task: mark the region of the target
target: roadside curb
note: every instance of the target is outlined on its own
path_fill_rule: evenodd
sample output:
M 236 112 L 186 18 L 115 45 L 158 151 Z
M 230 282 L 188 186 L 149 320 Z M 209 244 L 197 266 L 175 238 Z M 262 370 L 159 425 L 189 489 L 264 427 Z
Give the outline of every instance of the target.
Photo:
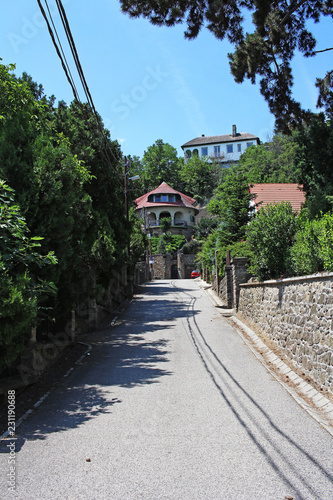
M 288 392 L 302 408 L 306 410 L 327 432 L 333 436 L 333 403 L 296 373 L 262 341 L 254 331 L 246 325 L 235 315 L 236 311 L 230 309 L 226 309 L 222 301 L 211 287 L 203 281 L 199 286 L 204 290 L 217 308 L 224 308 L 220 310 L 222 315 L 231 320 L 240 335 L 257 358 L 274 377 Z M 283 381 L 281 377 L 285 377 L 290 380 L 293 386 Z M 268 364 L 272 364 L 273 370 Z M 241 331 L 243 330 L 246 335 Z M 306 400 L 310 401 L 309 404 Z

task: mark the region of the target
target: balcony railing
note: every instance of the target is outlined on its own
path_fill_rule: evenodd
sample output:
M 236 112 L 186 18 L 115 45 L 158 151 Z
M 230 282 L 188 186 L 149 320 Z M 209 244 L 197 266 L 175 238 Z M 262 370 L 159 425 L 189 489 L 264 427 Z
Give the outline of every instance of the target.
M 224 157 L 224 153 L 222 152 L 212 152 L 214 153 L 210 153 L 210 158 L 221 159 L 225 158 Z
M 181 220 L 176 220 L 172 226 L 180 226 L 187 227 L 187 221 Z M 159 225 L 156 220 L 154 221 L 149 220 L 147 224 L 147 227 L 159 227 Z
M 187 221 L 178 220 L 174 222 L 175 227 L 176 226 L 180 226 L 187 227 Z

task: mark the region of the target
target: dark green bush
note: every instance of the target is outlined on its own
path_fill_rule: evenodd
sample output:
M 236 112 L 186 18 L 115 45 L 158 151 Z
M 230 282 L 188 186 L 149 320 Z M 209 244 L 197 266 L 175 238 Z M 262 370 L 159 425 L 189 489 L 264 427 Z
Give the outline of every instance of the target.
M 24 346 L 30 336 L 31 327 L 37 324 L 38 306 L 38 299 L 43 292 L 49 292 L 53 291 L 52 284 L 38 278 L 39 269 L 50 263 L 56 264 L 56 260 L 51 252 L 43 257 L 37 250 L 40 246 L 40 238 L 31 238 L 27 235 L 29 231 L 24 219 L 21 215 L 19 206 L 15 204 L 12 190 L 0 179 L 0 288 L 1 292 L 0 305 L 0 373 L 13 362 Z
M 253 254 L 251 260 L 250 271 L 260 280 L 275 279 L 286 273 L 289 267 L 290 259 L 290 251 L 297 228 L 297 214 L 292 211 L 291 203 L 283 203 L 269 205 L 261 209 L 246 229 L 246 236 L 247 242 Z
M 202 246 L 203 242 L 195 239 L 193 239 L 183 245 L 182 249 L 182 253 L 187 254 L 197 254 L 202 248 Z
M 182 247 L 186 240 L 184 235 L 172 235 L 167 233 L 162 235 L 158 237 L 151 237 L 151 242 L 152 254 L 156 254 L 160 253 L 167 254 L 171 254 L 175 253 L 178 249 Z
M 290 268 L 293 275 L 305 275 L 324 270 L 322 258 L 320 257 L 319 244 L 320 222 L 316 218 L 315 220 L 305 220 L 298 232 L 296 233 L 294 242 L 290 250 Z

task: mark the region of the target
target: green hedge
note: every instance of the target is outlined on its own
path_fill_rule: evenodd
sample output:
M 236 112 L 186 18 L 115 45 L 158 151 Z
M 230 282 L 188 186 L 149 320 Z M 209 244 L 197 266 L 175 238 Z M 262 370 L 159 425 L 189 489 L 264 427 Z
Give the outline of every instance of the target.
M 152 254 L 156 254 L 160 253 L 171 254 L 175 253 L 177 250 L 183 246 L 186 240 L 184 235 L 177 235 L 163 234 L 158 237 L 151 237 Z

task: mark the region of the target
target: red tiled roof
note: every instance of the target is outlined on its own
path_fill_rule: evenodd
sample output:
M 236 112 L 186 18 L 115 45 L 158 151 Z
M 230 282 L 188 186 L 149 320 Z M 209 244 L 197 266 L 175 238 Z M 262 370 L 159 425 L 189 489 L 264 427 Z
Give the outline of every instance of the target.
M 163 206 L 175 206 L 193 208 L 196 203 L 195 199 L 178 191 L 174 189 L 165 182 L 162 182 L 157 188 L 149 192 L 136 199 L 134 202 L 137 206 L 136 207 L 137 210 L 144 207 Z M 182 201 L 170 202 L 148 202 L 148 196 L 152 194 L 179 194 Z
M 250 186 L 250 193 L 255 195 L 254 201 L 258 210 L 262 207 L 264 207 L 269 204 L 289 201 L 294 211 L 299 212 L 305 201 L 305 194 L 303 190 L 303 186 L 296 183 L 258 183 Z

